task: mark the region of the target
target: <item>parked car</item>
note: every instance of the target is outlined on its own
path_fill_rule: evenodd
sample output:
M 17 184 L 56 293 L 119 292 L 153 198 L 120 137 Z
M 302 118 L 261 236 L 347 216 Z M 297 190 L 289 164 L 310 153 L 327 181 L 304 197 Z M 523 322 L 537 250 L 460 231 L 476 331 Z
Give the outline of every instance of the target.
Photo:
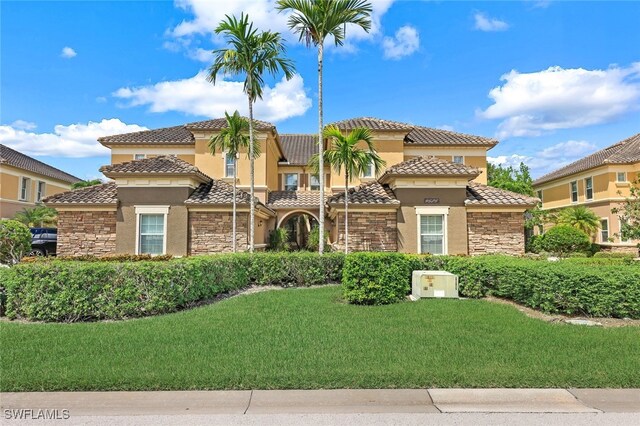
M 31 228 L 30 230 L 32 234 L 32 240 L 30 256 L 50 256 L 56 254 L 57 240 L 57 229 L 53 228 Z

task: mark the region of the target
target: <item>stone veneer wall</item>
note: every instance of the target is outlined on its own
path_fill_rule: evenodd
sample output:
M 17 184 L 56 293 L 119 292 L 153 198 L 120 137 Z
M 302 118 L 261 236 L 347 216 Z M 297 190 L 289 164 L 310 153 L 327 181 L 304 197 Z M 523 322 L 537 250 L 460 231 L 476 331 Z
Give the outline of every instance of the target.
M 638 256 L 639 252 L 639 248 L 635 246 L 623 245 L 600 245 L 602 252 L 619 253 L 632 254 Z
M 397 212 L 395 210 L 388 212 L 348 212 L 349 230 L 349 251 L 388 251 L 393 252 L 397 251 Z M 343 213 L 339 213 L 335 220 L 338 230 L 338 241 L 335 246 L 339 250 L 344 250 L 344 217 Z
M 524 222 L 524 216 L 522 212 L 467 212 L 468 244 L 470 255 L 497 254 L 522 255 L 525 251 Z
M 232 252 L 232 213 L 222 212 L 189 212 L 189 231 L 188 250 L 190 255 L 207 254 L 227 252 Z M 248 214 L 244 213 L 237 213 L 237 229 L 236 238 L 238 251 L 245 251 L 248 243 Z
M 116 247 L 116 211 L 59 211 L 58 216 L 57 254 L 69 256 L 88 255 L 100 256 L 115 253 Z

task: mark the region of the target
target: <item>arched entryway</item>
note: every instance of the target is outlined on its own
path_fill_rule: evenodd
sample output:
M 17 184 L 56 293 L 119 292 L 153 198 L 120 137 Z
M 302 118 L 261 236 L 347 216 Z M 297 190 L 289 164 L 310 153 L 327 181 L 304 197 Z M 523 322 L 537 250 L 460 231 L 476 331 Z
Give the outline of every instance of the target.
M 287 214 L 281 218 L 278 224 L 279 228 L 287 229 L 288 233 L 288 241 L 291 249 L 296 250 L 302 250 L 307 248 L 307 243 L 312 229 L 318 226 L 318 220 L 315 214 L 305 211 L 294 211 Z

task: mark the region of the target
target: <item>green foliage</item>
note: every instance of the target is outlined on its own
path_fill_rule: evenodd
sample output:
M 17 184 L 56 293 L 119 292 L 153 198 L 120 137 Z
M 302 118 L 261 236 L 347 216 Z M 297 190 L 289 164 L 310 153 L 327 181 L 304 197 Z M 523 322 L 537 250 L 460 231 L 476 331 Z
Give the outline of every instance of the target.
M 108 261 L 69 261 L 59 260 L 21 264 L 2 273 L 7 295 L 7 316 L 11 318 L 23 318 L 36 321 L 70 322 L 128 318 L 155 315 L 175 311 L 251 285 L 306 286 L 339 281 L 343 263 L 343 256 L 339 254 L 327 254 L 323 256 L 312 253 L 259 253 L 253 255 L 245 254 L 201 256 L 165 261 Z
M 107 262 L 120 262 L 159 261 L 165 261 L 173 259 L 173 255 L 161 255 L 139 254 L 110 254 L 108 255 L 99 256 L 91 255 L 67 256 L 45 257 L 24 257 L 20 262 L 27 263 L 39 262 L 66 261 L 75 261 L 94 262 L 98 261 Z
M 212 135 L 208 145 L 211 153 L 215 155 L 219 151 L 236 158 L 241 150 L 246 150 L 248 159 L 250 141 L 249 132 L 249 123 L 247 119 L 241 116 L 237 110 L 231 116 L 225 111 L 226 122 L 227 126 L 221 129 L 220 133 Z M 253 151 L 254 158 L 260 157 L 260 144 L 258 140 L 254 138 Z
M 320 233 L 318 225 L 314 225 L 309 233 L 307 241 L 306 248 L 311 251 L 318 251 L 319 247 L 320 239 Z M 329 232 L 325 230 L 325 242 L 329 236 Z
M 56 225 L 58 214 L 55 209 L 44 206 L 38 206 L 31 208 L 26 208 L 16 214 L 14 219 L 29 227 L 51 227 Z
M 617 214 L 620 220 L 621 226 L 621 230 L 618 236 L 624 240 L 640 240 L 640 174 L 638 174 L 638 178 L 633 181 L 630 190 L 630 196 L 625 198 L 625 199 L 620 206 L 612 209 L 612 213 Z M 622 196 L 622 192 L 618 191 L 618 195 Z
M 600 226 L 600 219 L 592 210 L 585 206 L 573 206 L 561 210 L 558 215 L 556 223 L 559 225 L 567 225 L 575 228 L 590 236 L 596 233 Z
M 0 222 L 0 264 L 17 264 L 23 256 L 31 250 L 31 244 L 32 236 L 28 227 L 21 223 L 15 220 L 8 220 L 2 219 Z
M 533 180 L 530 174 L 529 167 L 525 164 L 521 162 L 518 170 L 511 166 L 507 167 L 503 167 L 502 165 L 494 165 L 490 163 L 487 163 L 487 171 L 488 185 L 494 187 L 530 196 L 533 196 Z
M 539 253 L 543 251 L 542 243 L 544 238 L 544 235 L 532 235 L 525 245 L 525 252 L 530 253 Z
M 72 184 L 71 189 L 75 189 L 88 187 L 102 184 L 103 182 L 99 179 L 92 179 L 94 180 L 89 180 L 77 182 Z
M 283 227 L 279 227 L 271 231 L 269 235 L 269 249 L 275 251 L 285 251 L 289 250 L 289 234 L 288 229 Z
M 556 225 L 545 233 L 540 244 L 543 250 L 560 256 L 568 255 L 569 253 L 582 252 L 589 250 L 591 243 L 588 235 L 578 229 L 568 225 Z
M 617 252 L 609 252 L 601 251 L 599 252 L 594 254 L 594 257 L 598 258 L 611 259 L 632 259 L 636 257 L 635 255 L 631 253 Z M 636 262 L 639 264 L 640 266 L 640 262 Z

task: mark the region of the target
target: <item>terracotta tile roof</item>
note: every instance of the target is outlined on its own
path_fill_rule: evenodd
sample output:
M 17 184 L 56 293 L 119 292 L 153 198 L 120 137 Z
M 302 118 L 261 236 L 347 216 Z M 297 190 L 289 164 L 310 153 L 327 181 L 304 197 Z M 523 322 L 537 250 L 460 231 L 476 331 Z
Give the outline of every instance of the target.
M 200 130 L 219 130 L 223 128 L 227 127 L 226 118 L 217 118 L 214 119 L 188 123 L 183 126 L 187 129 Z M 253 121 L 254 125 L 254 130 L 270 130 L 275 129 L 275 126 L 271 123 L 254 119 Z M 244 118 L 248 120 L 248 117 L 244 117 Z
M 534 207 L 540 200 L 537 198 L 528 196 L 517 193 L 496 188 L 474 182 L 470 182 L 467 187 L 467 197 L 464 204 L 474 206 L 478 205 L 493 206 L 525 206 Z
M 313 154 L 317 152 L 318 148 L 317 141 L 317 135 L 311 134 L 280 134 L 279 136 L 284 155 L 289 164 L 296 165 L 306 165 Z
M 274 191 L 269 193 L 267 206 L 274 208 L 301 207 L 308 207 L 313 208 L 319 206 L 320 199 L 320 195 L 319 191 Z
M 398 205 L 401 203 L 396 199 L 392 190 L 388 186 L 383 185 L 376 181 L 360 184 L 359 186 L 348 190 L 348 198 L 349 204 L 372 205 Z M 328 198 L 327 202 L 330 204 L 344 204 L 344 192 L 340 192 Z
M 335 126 L 341 129 L 349 130 L 357 128 L 367 128 L 373 130 L 385 130 L 389 131 L 402 130 L 410 130 L 416 127 L 410 124 L 370 117 L 359 117 L 339 121 L 328 124 L 327 126 Z
M 223 204 L 225 205 L 233 203 L 233 186 L 220 180 L 214 179 L 206 183 L 201 184 L 190 196 L 185 202 L 185 204 Z M 238 205 L 249 205 L 250 198 L 250 194 L 244 191 L 237 189 L 236 196 L 236 201 Z
M 470 145 L 477 146 L 494 146 L 498 144 L 498 140 L 474 135 L 470 135 L 451 131 L 420 126 L 415 126 L 408 134 L 405 138 L 405 144 L 410 145 L 459 145 L 466 146 Z
M 534 181 L 533 185 L 539 185 L 557 179 L 577 173 L 606 164 L 624 164 L 640 162 L 640 132 L 626 139 L 574 162 L 550 173 L 543 176 Z
M 55 206 L 60 205 L 91 204 L 110 205 L 117 205 L 117 190 L 115 182 L 110 182 L 104 184 L 81 188 L 61 193 L 46 198 L 42 201 L 47 205 Z
M 136 132 L 109 136 L 98 138 L 99 142 L 104 145 L 144 145 L 163 144 L 186 145 L 194 144 L 195 140 L 192 133 L 183 125 L 170 127 Z
M 386 176 L 408 175 L 415 176 L 455 176 L 476 177 L 481 173 L 478 169 L 462 164 L 453 163 L 433 157 L 417 157 L 401 162 L 391 167 L 382 175 L 381 180 Z
M 105 176 L 110 177 L 135 174 L 144 175 L 195 175 L 204 180 L 208 181 L 210 178 L 202 173 L 198 168 L 185 161 L 173 156 L 159 156 L 115 164 L 102 166 L 100 170 Z
M 0 164 L 4 164 L 45 176 L 58 180 L 70 183 L 80 182 L 81 179 L 26 155 L 12 149 L 4 145 L 0 144 Z

